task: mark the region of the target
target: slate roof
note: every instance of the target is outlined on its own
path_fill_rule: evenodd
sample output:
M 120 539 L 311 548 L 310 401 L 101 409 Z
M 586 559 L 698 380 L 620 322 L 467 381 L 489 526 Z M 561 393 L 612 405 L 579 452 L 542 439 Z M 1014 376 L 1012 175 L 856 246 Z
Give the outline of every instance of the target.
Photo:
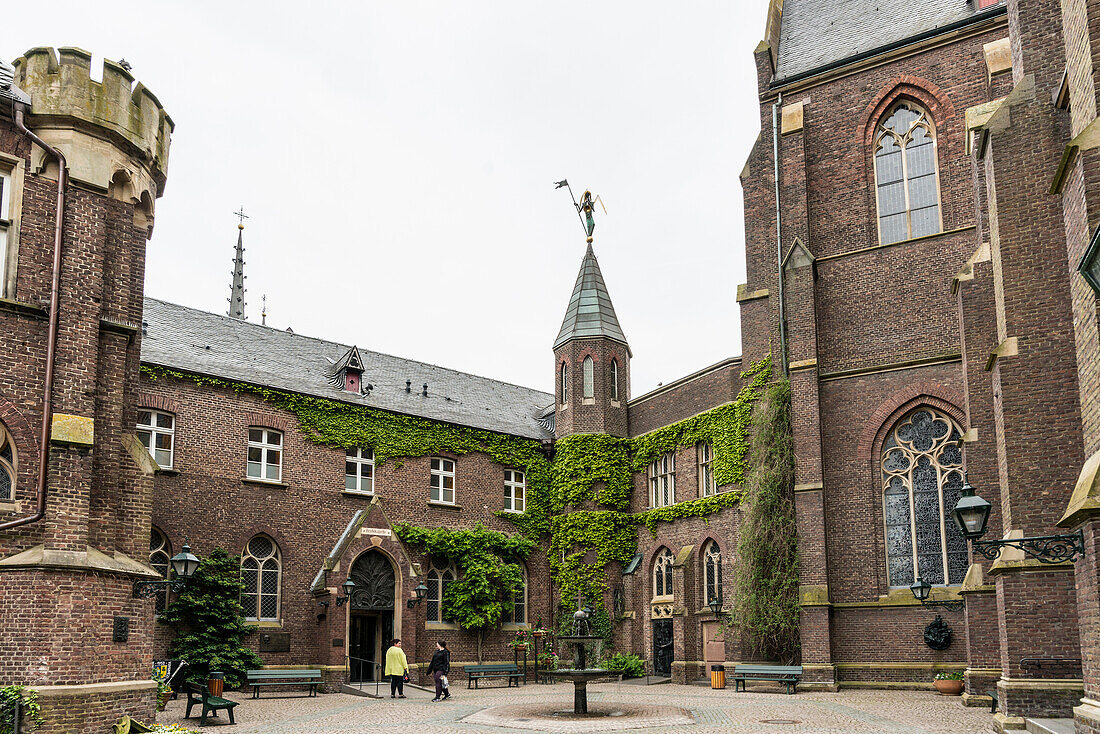
M 364 368 L 362 383 L 374 385 L 368 397 L 339 390 L 330 381 L 334 366 L 352 347 L 334 343 L 146 297 L 144 304 L 145 333 L 142 339 L 141 361 L 147 363 L 417 416 L 524 437 L 547 439 L 554 435 L 539 422 L 546 406 L 554 403 L 553 394 L 359 348 Z M 422 384 L 428 383 L 428 397 L 422 396 Z M 412 380 L 411 392 L 406 393 L 406 380 Z
M 559 334 L 554 343 L 554 349 L 572 338 L 606 337 L 627 344 L 626 338 L 619 324 L 591 244 L 589 242 Z
M 31 99 L 29 95 L 14 84 L 14 78 L 15 70 L 11 65 L 0 59 L 0 99 L 4 99 L 13 100 L 27 105 L 31 105 Z
M 782 8 L 778 62 L 775 78 L 777 82 L 824 65 L 839 61 L 857 54 L 892 44 L 979 14 L 976 0 L 925 0 L 921 2 L 902 4 L 876 0 L 784 0 Z

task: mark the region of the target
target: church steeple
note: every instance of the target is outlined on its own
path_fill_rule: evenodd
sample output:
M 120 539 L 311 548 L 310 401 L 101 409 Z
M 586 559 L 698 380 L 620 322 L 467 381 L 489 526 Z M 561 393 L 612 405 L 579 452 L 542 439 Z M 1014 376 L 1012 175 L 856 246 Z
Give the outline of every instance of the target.
M 561 328 L 554 344 L 555 349 L 572 339 L 604 337 L 621 343 L 629 353 L 629 345 L 618 321 L 591 243 L 589 242 Z
M 238 226 L 238 240 L 236 246 L 232 275 L 233 279 L 231 289 L 231 295 L 229 299 L 230 306 L 228 312 L 230 317 L 240 320 L 246 320 L 245 311 L 245 295 L 243 266 L 244 266 L 243 254 L 244 250 L 243 245 L 243 219 L 248 217 L 244 213 L 243 208 L 235 214 L 241 219 Z

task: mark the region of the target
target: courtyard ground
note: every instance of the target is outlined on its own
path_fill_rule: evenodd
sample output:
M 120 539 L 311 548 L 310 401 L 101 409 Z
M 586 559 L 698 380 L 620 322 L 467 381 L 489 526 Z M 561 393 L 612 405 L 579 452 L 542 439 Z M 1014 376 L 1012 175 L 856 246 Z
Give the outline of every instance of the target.
M 837 693 L 800 693 L 789 697 L 776 688 L 760 687 L 736 694 L 732 688 L 716 691 L 700 686 L 600 684 L 589 686 L 589 706 L 610 702 L 647 706 L 677 706 L 689 711 L 696 721 L 694 725 L 632 729 L 639 732 L 687 732 L 705 734 L 735 732 L 841 734 L 967 734 L 993 731 L 991 715 L 987 709 L 963 707 L 958 697 L 943 697 L 931 691 L 848 690 Z M 433 704 L 428 693 L 406 688 L 407 700 L 373 699 L 341 694 L 331 694 L 308 697 L 266 697 L 255 701 L 243 693 L 231 693 L 226 696 L 242 702 L 236 709 L 237 726 L 229 727 L 225 712 L 220 713 L 216 724 L 212 718 L 205 731 L 231 731 L 235 734 L 357 734 L 406 732 L 424 734 L 440 732 L 508 732 L 531 731 L 461 721 L 489 707 L 531 704 L 559 704 L 563 709 L 572 707 L 572 686 L 565 684 L 471 690 L 455 686 L 452 700 Z M 193 719 L 183 719 L 185 698 L 180 697 L 158 716 L 158 723 L 178 723 L 198 729 L 197 707 Z

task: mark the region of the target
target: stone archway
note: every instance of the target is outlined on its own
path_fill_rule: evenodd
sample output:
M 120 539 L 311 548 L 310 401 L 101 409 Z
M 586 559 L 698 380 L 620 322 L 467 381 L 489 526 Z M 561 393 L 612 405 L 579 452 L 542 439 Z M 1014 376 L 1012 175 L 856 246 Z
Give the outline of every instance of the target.
M 356 585 L 350 597 L 348 648 L 352 681 L 376 680 L 381 673 L 383 656 L 394 634 L 397 591 L 395 567 L 387 555 L 373 548 L 359 555 L 351 566 L 349 577 Z

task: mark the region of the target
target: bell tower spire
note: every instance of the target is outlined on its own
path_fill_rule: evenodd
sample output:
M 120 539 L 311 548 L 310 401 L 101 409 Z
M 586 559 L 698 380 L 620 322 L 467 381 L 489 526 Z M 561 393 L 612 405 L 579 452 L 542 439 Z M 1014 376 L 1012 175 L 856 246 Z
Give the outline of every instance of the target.
M 229 301 L 230 305 L 228 315 L 236 320 L 246 320 L 245 311 L 245 292 L 244 283 L 245 277 L 243 271 L 244 264 L 243 255 L 244 250 L 243 241 L 244 219 L 248 218 L 242 207 L 234 214 L 239 217 L 238 232 L 238 240 L 236 246 L 232 275 L 233 277 Z

